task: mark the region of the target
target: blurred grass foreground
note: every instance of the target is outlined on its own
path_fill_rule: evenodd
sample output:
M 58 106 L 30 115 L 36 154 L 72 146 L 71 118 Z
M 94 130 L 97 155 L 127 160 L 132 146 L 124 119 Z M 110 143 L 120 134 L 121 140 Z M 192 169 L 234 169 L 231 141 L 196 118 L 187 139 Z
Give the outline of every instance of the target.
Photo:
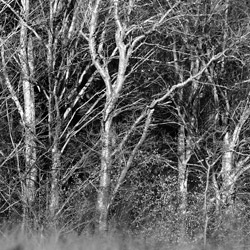
M 58 232 L 45 236 L 31 233 L 25 234 L 19 229 L 15 229 L 14 231 L 5 233 L 1 231 L 0 246 L 0 250 L 243 250 L 250 249 L 250 245 L 246 243 L 242 244 L 237 242 L 233 243 L 228 239 L 224 244 L 220 245 L 210 242 L 205 246 L 200 242 L 179 243 L 174 245 L 164 244 L 159 244 L 159 242 L 152 240 L 148 241 L 142 237 L 126 237 L 119 235 L 108 235 L 104 237 L 96 236 L 89 236 L 83 235 L 79 236 L 73 233 L 63 235 Z

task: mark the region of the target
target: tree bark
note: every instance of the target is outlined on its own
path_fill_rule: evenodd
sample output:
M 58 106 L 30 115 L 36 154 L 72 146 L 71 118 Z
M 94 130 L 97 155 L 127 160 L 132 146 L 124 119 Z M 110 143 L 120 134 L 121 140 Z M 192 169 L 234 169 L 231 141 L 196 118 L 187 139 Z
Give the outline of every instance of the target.
M 110 188 L 110 177 L 111 155 L 110 148 L 112 131 L 111 130 L 112 123 L 112 119 L 111 117 L 106 120 L 103 121 L 102 130 L 102 134 L 101 143 L 102 141 L 101 161 L 100 180 L 98 197 L 97 200 L 97 204 L 98 222 L 99 232 L 102 233 L 107 232 L 108 228 L 108 214 L 109 210 Z
M 23 223 L 26 224 L 28 219 L 28 209 L 33 203 L 35 199 L 35 193 L 36 189 L 35 185 L 37 177 L 36 158 L 36 141 L 35 143 L 36 135 L 35 112 L 35 105 L 34 90 L 33 86 L 31 82 L 31 77 L 33 73 L 34 64 L 33 59 L 32 42 L 32 38 L 28 34 L 27 26 L 24 24 L 28 22 L 29 10 L 29 0 L 22 0 L 22 6 L 20 24 L 21 28 L 20 33 L 20 61 L 22 76 L 23 93 L 24 101 L 24 117 L 25 141 L 25 168 L 23 190 L 24 212 Z
M 54 20 L 62 8 L 62 2 L 58 1 L 50 1 L 50 6 L 49 27 L 47 31 L 48 35 L 47 54 L 48 76 L 49 85 L 48 108 L 48 132 L 49 142 L 51 146 L 51 156 L 50 181 L 50 190 L 48 194 L 49 200 L 48 208 L 50 224 L 49 226 L 51 230 L 55 230 L 57 226 L 57 213 L 59 206 L 59 172 L 61 168 L 61 152 L 60 148 L 61 124 L 61 118 L 59 108 L 60 103 L 60 99 L 58 96 L 58 90 L 59 80 L 55 76 L 56 69 L 55 68 L 56 53 L 58 38 L 59 34 L 57 33 L 56 28 L 54 24 Z
M 191 152 L 189 147 L 190 145 L 190 138 L 187 138 L 185 134 L 185 129 L 184 125 L 180 125 L 178 139 L 178 178 L 179 188 L 180 200 L 179 211 L 181 216 L 180 231 L 180 240 L 184 242 L 186 239 L 186 223 L 187 201 L 187 196 L 188 192 L 187 188 L 188 174 L 187 164 L 191 156 Z
M 224 142 L 223 140 L 224 146 L 224 151 L 222 155 L 222 171 L 221 169 L 222 177 L 221 197 L 221 201 L 222 205 L 226 205 L 227 207 L 232 205 L 232 198 L 234 187 L 234 181 L 235 183 L 234 176 L 234 171 L 233 166 L 234 162 L 233 151 L 230 147 L 231 143 L 229 135 L 229 132 L 227 132 L 224 137 Z
M 59 207 L 59 181 L 60 177 L 59 175 L 61 167 L 61 152 L 59 147 L 60 137 L 61 125 L 59 109 L 59 105 L 56 96 L 55 98 L 54 113 L 57 113 L 56 114 L 53 120 L 54 120 L 55 124 L 55 128 L 53 128 L 53 135 L 52 133 L 53 139 L 51 155 L 52 159 L 51 174 L 51 182 L 50 180 L 51 186 L 50 197 L 49 210 L 51 221 L 51 226 L 55 229 L 57 225 L 57 218 L 56 213 Z

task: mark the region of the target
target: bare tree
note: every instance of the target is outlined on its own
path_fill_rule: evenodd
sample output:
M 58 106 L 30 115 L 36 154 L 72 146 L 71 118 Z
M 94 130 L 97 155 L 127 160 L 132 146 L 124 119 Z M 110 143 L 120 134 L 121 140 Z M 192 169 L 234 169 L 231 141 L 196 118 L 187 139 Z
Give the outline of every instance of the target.
M 20 173 L 22 190 L 23 212 L 23 226 L 27 224 L 29 217 L 29 209 L 32 205 L 35 199 L 36 191 L 37 168 L 36 163 L 36 141 L 35 105 L 34 90 L 33 88 L 32 79 L 34 72 L 33 44 L 32 37 L 29 33 L 28 25 L 30 12 L 30 5 L 29 0 L 22 0 L 20 7 L 20 15 L 6 2 L 6 6 L 12 10 L 19 20 L 20 30 L 19 50 L 18 51 L 19 63 L 21 75 L 22 89 L 24 103 L 23 105 L 15 91 L 8 73 L 5 52 L 5 44 L 9 42 L 9 39 L 12 39 L 14 32 L 1 39 L 2 43 L 1 48 L 2 53 L 1 54 L 4 80 L 13 100 L 17 107 L 20 117 L 21 123 L 24 129 L 24 149 L 25 167 L 25 171 Z
M 226 69 L 225 57 L 230 49 L 226 42 L 231 39 L 222 36 L 221 15 L 227 8 L 224 4 L 214 7 L 211 2 L 204 5 L 204 1 L 189 2 L 177 1 L 168 1 L 164 4 L 155 1 L 102 1 L 33 1 L 30 8 L 28 0 L 23 0 L 20 14 L 7 2 L 0 0 L 19 20 L 18 28 L 11 33 L 2 35 L 1 44 L 2 75 L 11 97 L 17 108 L 24 131 L 25 158 L 25 171 L 19 168 L 20 178 L 23 182 L 22 191 L 23 203 L 27 209 L 33 202 L 37 193 L 41 194 L 40 201 L 52 227 L 56 227 L 70 209 L 76 193 L 85 192 L 87 185 L 92 187 L 92 200 L 96 198 L 96 223 L 98 232 L 103 233 L 108 230 L 110 211 L 126 179 L 127 173 L 133 165 L 139 150 L 143 146 L 154 121 L 155 110 L 160 107 L 164 110 L 171 101 L 172 111 L 178 124 L 178 136 L 172 139 L 177 141 L 175 159 L 177 159 L 180 202 L 181 225 L 180 230 L 181 238 L 185 240 L 187 227 L 189 162 L 199 148 L 199 144 L 207 139 L 207 132 L 201 133 L 199 121 L 201 103 L 207 90 L 218 112 L 222 101 L 227 108 L 225 114 L 237 110 L 238 119 L 224 134 L 221 169 L 219 174 L 223 180 L 218 190 L 224 203 L 233 191 L 237 176 L 248 169 L 248 157 L 237 154 L 241 151 L 237 145 L 249 119 L 248 102 L 243 102 L 237 107 L 230 103 L 228 96 L 221 94 L 222 84 L 215 83 L 218 65 Z M 61 190 L 80 172 L 88 172 L 88 176 L 80 180 L 80 184 L 70 194 Z M 13 72 L 9 67 L 10 60 L 18 64 L 23 88 L 20 94 Z M 18 55 L 11 49 L 13 42 L 20 47 Z M 213 111 L 214 127 L 218 120 L 217 113 Z M 28 220 L 26 211 L 23 220 Z M 208 172 L 207 180 L 214 168 Z M 80 208 L 78 214 L 85 213 Z M 211 182 L 207 181 L 206 190 Z M 155 72 L 158 65 L 160 70 Z M 221 47 L 222 41 L 226 43 Z
M 103 95 L 100 93 L 96 93 L 84 102 L 82 100 L 89 88 L 93 83 L 95 72 L 90 71 L 92 64 L 87 53 L 87 45 L 81 43 L 79 35 L 81 28 L 85 26 L 86 18 L 81 10 L 86 7 L 87 1 L 80 1 L 73 4 L 56 1 L 50 1 L 49 6 L 41 6 L 42 10 L 48 8 L 49 10 L 49 16 L 44 10 L 44 18 L 49 21 L 45 28 L 48 35 L 48 39 L 42 39 L 46 44 L 46 58 L 48 73 L 48 88 L 43 86 L 43 92 L 48 104 L 47 117 L 48 135 L 51 157 L 51 165 L 49 181 L 50 185 L 49 202 L 48 209 L 53 226 L 57 225 L 58 218 L 63 209 L 60 209 L 60 199 L 59 192 L 61 187 L 74 173 L 78 169 L 82 167 L 81 164 L 85 158 L 85 152 L 77 163 L 65 171 L 62 165 L 62 158 L 70 142 L 88 123 L 92 121 L 93 117 L 98 116 L 98 111 L 96 110 Z M 77 112 L 82 112 L 86 111 L 73 127 L 71 124 Z M 82 57 L 80 62 L 76 61 L 79 52 Z M 74 84 L 70 86 L 71 77 L 74 78 Z M 78 73 L 74 67 L 75 62 L 78 67 Z M 57 54 L 63 55 L 59 61 Z M 86 84 L 83 78 L 88 78 Z M 80 51 L 76 51 L 79 47 Z
M 149 128 L 154 110 L 156 105 L 163 102 L 172 95 L 174 91 L 183 87 L 192 81 L 199 78 L 205 70 L 213 61 L 218 59 L 223 53 L 210 57 L 205 66 L 200 66 L 186 79 L 180 79 L 180 82 L 167 90 L 165 94 L 158 94 L 161 95 L 146 106 L 122 139 L 116 150 L 112 150 L 112 144 L 114 125 L 114 119 L 117 114 L 116 106 L 118 101 L 121 97 L 122 89 L 127 84 L 126 81 L 129 70 L 128 65 L 132 55 L 137 49 L 143 45 L 143 39 L 151 32 L 163 24 L 168 17 L 173 17 L 173 12 L 178 4 L 171 6 L 165 13 L 161 13 L 157 16 L 149 16 L 144 20 L 141 21 L 141 25 L 147 24 L 146 32 L 142 33 L 139 32 L 139 26 L 135 25 L 128 26 L 128 23 L 124 20 L 124 16 L 128 16 L 136 6 L 136 3 L 128 2 L 126 8 L 127 12 L 123 13 L 121 9 L 121 3 L 118 1 L 113 1 L 107 8 L 107 14 L 113 13 L 114 19 L 109 16 L 103 21 L 104 24 L 101 30 L 98 30 L 103 1 L 98 0 L 91 7 L 92 14 L 89 27 L 89 35 L 84 35 L 89 43 L 89 47 L 93 63 L 97 69 L 102 78 L 105 83 L 106 93 L 106 98 L 102 121 L 101 141 L 102 145 L 101 152 L 100 180 L 97 203 L 98 219 L 99 231 L 102 232 L 106 231 L 108 227 L 108 216 L 109 208 L 114 197 L 125 178 L 126 174 L 130 167 L 134 157 L 138 149 L 146 138 L 146 134 Z M 144 118 L 145 122 L 141 136 L 138 142 L 133 149 L 131 155 L 125 163 L 123 168 L 120 173 L 115 185 L 111 183 L 110 174 L 113 162 L 112 157 L 124 150 L 124 146 L 130 135 Z M 113 35 L 115 38 L 115 44 L 114 48 L 108 55 L 105 51 L 106 34 L 109 26 L 114 28 Z M 118 66 L 115 74 L 111 74 L 109 68 L 109 63 L 114 58 L 118 58 Z M 147 26 L 151 19 L 155 19 L 154 24 Z M 111 191 L 112 186 L 116 187 Z M 138 33 L 140 35 L 133 35 Z

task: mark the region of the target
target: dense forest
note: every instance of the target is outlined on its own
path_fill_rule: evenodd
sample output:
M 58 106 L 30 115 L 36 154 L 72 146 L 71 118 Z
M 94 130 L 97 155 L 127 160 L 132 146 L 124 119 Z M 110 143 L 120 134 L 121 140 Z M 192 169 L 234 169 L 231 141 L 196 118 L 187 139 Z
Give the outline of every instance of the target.
M 9 227 L 20 225 L 24 231 L 50 232 L 59 229 L 62 233 L 73 232 L 80 234 L 105 234 L 111 232 L 134 235 L 155 240 L 160 244 L 196 241 L 206 245 L 208 241 L 245 243 L 250 232 L 250 171 L 250 14 L 250 1 L 238 0 L 28 0 L 0 0 L 0 41 L 1 45 L 0 90 L 0 224 Z

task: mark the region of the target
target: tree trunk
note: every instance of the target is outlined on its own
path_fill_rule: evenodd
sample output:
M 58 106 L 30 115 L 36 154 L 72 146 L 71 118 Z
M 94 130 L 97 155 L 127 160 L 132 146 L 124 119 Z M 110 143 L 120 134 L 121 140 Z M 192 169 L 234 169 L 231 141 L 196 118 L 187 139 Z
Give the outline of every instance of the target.
M 233 151 L 230 146 L 231 143 L 229 133 L 227 132 L 224 137 L 224 151 L 222 157 L 222 168 L 221 172 L 222 176 L 221 198 L 222 206 L 227 205 L 227 206 L 232 204 L 232 198 L 234 187 L 234 168 L 233 170 L 234 158 Z
M 189 145 L 188 141 L 190 140 L 185 136 L 185 129 L 183 125 L 181 125 L 179 129 L 178 142 L 178 178 L 179 188 L 180 200 L 179 211 L 181 216 L 180 233 L 180 239 L 181 241 L 185 241 L 186 237 L 186 222 L 187 202 L 187 195 L 188 191 L 187 190 L 188 172 L 187 165 L 188 161 L 190 158 L 190 149 L 186 147 L 190 146 Z
M 36 136 L 35 113 L 35 102 L 33 85 L 30 81 L 33 71 L 33 67 L 32 42 L 31 37 L 28 36 L 27 24 L 23 23 L 28 21 L 29 9 L 29 0 L 22 0 L 22 14 L 21 12 L 22 19 L 20 20 L 21 24 L 20 37 L 20 62 L 22 74 L 22 79 L 24 102 L 24 115 L 25 143 L 25 171 L 24 182 L 22 191 L 23 191 L 24 210 L 23 223 L 27 225 L 28 217 L 28 211 L 30 207 L 33 203 L 35 198 L 35 184 L 37 177 L 37 169 L 35 165 L 36 161 L 36 145 L 35 140 Z
M 57 82 L 52 82 L 52 78 L 50 78 L 51 91 L 53 86 L 54 86 L 53 90 L 53 94 L 50 95 L 50 101 L 49 99 L 50 104 L 49 106 L 51 114 L 50 116 L 51 120 L 49 132 L 51 145 L 51 165 L 50 178 L 49 211 L 49 215 L 51 225 L 51 229 L 56 229 L 57 223 L 57 217 L 56 213 L 59 207 L 59 183 L 60 175 L 59 175 L 61 167 L 61 157 L 60 142 L 61 124 L 61 120 L 59 108 L 59 102 L 56 94 L 57 86 Z
M 227 132 L 224 137 L 224 151 L 222 157 L 222 168 L 221 173 L 222 177 L 221 194 L 220 207 L 221 205 L 221 213 L 223 223 L 223 227 L 227 227 L 231 225 L 231 220 L 233 217 L 233 207 L 234 203 L 233 199 L 235 182 L 234 169 L 233 170 L 234 160 L 234 153 L 232 149 L 231 148 L 231 142 L 229 134 L 229 132 Z
M 110 188 L 110 177 L 111 155 L 111 150 L 110 145 L 111 147 L 112 125 L 112 118 L 107 115 L 103 115 L 109 118 L 107 120 L 103 119 L 102 131 L 102 135 L 101 139 L 102 143 L 101 160 L 100 181 L 99 187 L 99 191 L 97 199 L 97 205 L 98 225 L 98 230 L 100 234 L 104 234 L 108 229 L 108 214 L 109 210 Z
M 51 146 L 51 157 L 50 180 L 49 178 L 50 188 L 49 193 L 47 193 L 48 199 L 49 201 L 48 208 L 50 224 L 49 226 L 50 230 L 55 230 L 57 226 L 57 213 L 59 206 L 59 173 L 61 166 L 60 134 L 61 132 L 61 120 L 59 108 L 60 103 L 60 99 L 57 92 L 58 90 L 59 80 L 55 76 L 56 69 L 55 68 L 55 54 L 58 35 L 55 31 L 54 20 L 55 16 L 58 14 L 62 7 L 62 2 L 56 2 L 50 1 L 50 11 L 48 35 L 47 54 L 48 76 L 49 87 L 48 108 L 48 132 L 49 142 Z
M 59 205 L 59 173 L 58 173 L 61 166 L 60 156 L 60 151 L 58 147 L 58 141 L 54 140 L 54 144 L 52 150 L 52 160 L 51 179 L 50 195 L 49 210 L 51 226 L 55 229 L 57 225 L 57 222 L 56 213 L 58 209 Z
M 55 95 L 55 99 L 54 112 L 56 115 L 52 117 L 54 117 L 55 128 L 51 131 L 53 131 L 53 139 L 51 157 L 52 157 L 51 178 L 51 188 L 50 197 L 49 210 L 51 221 L 53 229 L 56 229 L 57 223 L 56 213 L 59 207 L 59 180 L 60 176 L 59 175 L 61 167 L 61 152 L 59 147 L 60 139 L 61 124 L 59 108 L 59 104 L 57 99 Z

